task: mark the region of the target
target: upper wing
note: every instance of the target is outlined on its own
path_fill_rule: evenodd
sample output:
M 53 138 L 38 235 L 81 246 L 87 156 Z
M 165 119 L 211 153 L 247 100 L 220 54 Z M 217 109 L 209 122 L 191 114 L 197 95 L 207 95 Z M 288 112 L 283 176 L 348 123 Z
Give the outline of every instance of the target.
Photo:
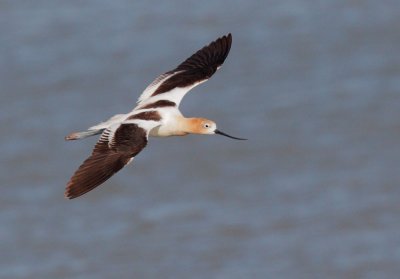
M 67 185 L 65 193 L 65 197 L 72 199 L 80 196 L 90 191 L 104 182 L 130 162 L 147 144 L 147 139 L 148 131 L 135 123 L 124 123 L 113 129 L 106 129 L 102 134 L 99 140 L 95 146 L 92 153 L 81 165 L 71 178 Z
M 224 62 L 230 50 L 232 39 L 231 33 L 222 37 L 204 47 L 187 59 L 173 70 L 167 72 L 161 75 L 152 82 L 144 91 L 138 99 L 139 108 L 157 101 L 164 100 L 175 103 L 178 106 L 185 94 L 195 86 L 209 79 Z

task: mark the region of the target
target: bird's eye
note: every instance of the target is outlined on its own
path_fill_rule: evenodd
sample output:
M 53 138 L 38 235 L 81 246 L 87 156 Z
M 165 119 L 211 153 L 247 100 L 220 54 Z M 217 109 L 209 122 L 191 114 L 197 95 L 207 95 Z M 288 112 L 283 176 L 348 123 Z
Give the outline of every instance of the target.
M 204 124 L 204 128 L 209 128 L 211 126 L 208 124 Z

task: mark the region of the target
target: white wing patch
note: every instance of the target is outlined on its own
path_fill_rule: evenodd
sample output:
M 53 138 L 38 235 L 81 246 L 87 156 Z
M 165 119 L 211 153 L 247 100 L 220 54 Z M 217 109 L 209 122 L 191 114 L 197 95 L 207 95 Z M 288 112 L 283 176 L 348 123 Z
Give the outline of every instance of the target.
M 159 76 L 149 85 L 146 88 L 140 96 L 137 102 L 138 104 L 147 99 L 155 92 L 162 83 L 168 79 L 176 74 L 182 72 L 180 71 L 176 71 L 178 72 L 170 73 L 165 73 Z
M 188 92 L 193 88 L 202 83 L 206 81 L 207 80 L 202 80 L 204 81 L 197 82 L 189 86 L 185 87 L 176 87 L 168 92 L 162 93 L 152 97 L 150 96 L 146 99 L 144 99 L 140 102 L 140 106 L 143 106 L 147 104 L 155 102 L 159 100 L 167 100 L 175 103 L 177 107 L 178 107 L 181 101 L 186 94 Z
M 100 137 L 99 141 L 108 142 L 109 149 L 110 148 L 111 148 L 113 144 L 113 140 L 115 133 L 115 131 L 121 126 L 118 124 L 114 124 L 108 127 L 108 128 L 104 130 Z

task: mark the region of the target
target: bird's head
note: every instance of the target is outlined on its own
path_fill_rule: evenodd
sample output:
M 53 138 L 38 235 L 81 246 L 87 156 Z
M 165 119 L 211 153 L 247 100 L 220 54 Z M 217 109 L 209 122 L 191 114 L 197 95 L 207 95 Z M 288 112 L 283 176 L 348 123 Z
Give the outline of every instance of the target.
M 233 139 L 240 140 L 246 140 L 246 139 L 234 137 L 227 134 L 217 129 L 217 124 L 213 121 L 208 119 L 202 118 L 196 118 L 192 119 L 192 124 L 193 132 L 197 134 L 204 134 L 209 135 L 216 134 L 225 136 Z

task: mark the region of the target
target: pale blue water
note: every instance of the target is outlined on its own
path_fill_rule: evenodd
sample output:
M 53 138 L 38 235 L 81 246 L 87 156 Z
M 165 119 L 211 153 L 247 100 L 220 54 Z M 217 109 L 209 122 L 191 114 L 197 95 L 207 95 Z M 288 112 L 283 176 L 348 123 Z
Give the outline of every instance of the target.
M 398 278 L 400 273 L 400 144 L 400 32 L 400 5 L 398 1 L 217 1 L 166 1 L 158 3 L 127 1 L 4 1 L 0 2 L 0 125 L 1 129 L 0 208 L 0 278 Z M 245 143 L 221 137 L 191 136 L 183 138 L 154 139 L 132 164 L 101 187 L 80 199 L 69 201 L 62 198 L 65 184 L 75 169 L 90 152 L 95 139 L 78 142 L 64 142 L 63 137 L 71 131 L 84 129 L 116 113 L 130 111 L 142 90 L 159 74 L 172 68 L 199 48 L 228 32 L 233 33 L 233 47 L 224 67 L 208 82 L 198 87 L 183 100 L 182 111 L 189 116 L 203 116 L 216 120 L 222 131 L 250 139 Z

